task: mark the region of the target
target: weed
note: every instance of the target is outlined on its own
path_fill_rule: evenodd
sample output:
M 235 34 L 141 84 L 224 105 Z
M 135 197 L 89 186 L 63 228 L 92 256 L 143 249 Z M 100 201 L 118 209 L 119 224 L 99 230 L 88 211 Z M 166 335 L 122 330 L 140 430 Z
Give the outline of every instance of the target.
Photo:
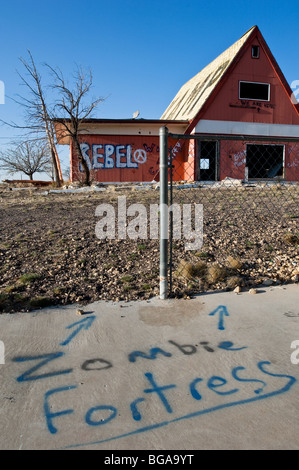
M 17 287 L 13 285 L 9 286 L 8 286 L 4 288 L 4 292 L 10 294 L 8 293 L 12 293 L 15 289 L 16 291 Z
M 11 307 L 21 308 L 27 305 L 28 298 L 27 297 L 23 297 L 20 293 L 3 292 L 1 293 L 0 294 L 0 311 L 4 311 L 8 306 L 11 310 Z
M 11 243 L 5 242 L 6 243 L 1 243 L 0 248 L 1 249 L 9 249 L 11 247 Z
M 141 251 L 146 249 L 146 245 L 142 244 L 138 244 L 140 245 L 137 245 L 138 250 L 140 250 Z
M 21 284 L 30 284 L 36 280 L 40 278 L 40 275 L 35 273 L 26 273 L 21 276 L 19 280 Z
M 209 255 L 208 252 L 202 251 L 203 252 L 199 252 L 195 253 L 195 256 L 200 257 L 198 258 L 204 259 L 208 258 Z
M 63 294 L 66 290 L 66 288 L 61 286 L 57 287 L 54 287 L 53 289 L 53 293 L 56 295 Z
M 127 292 L 132 290 L 134 287 L 129 285 L 125 285 L 123 288 L 123 290 Z
M 133 260 L 138 258 L 140 256 L 138 254 L 134 253 L 128 255 L 128 259 Z
M 151 286 L 148 284 L 143 284 L 142 287 L 142 289 L 146 291 L 151 290 Z
M 54 238 L 57 233 L 57 232 L 51 229 L 50 230 L 49 229 L 47 233 L 49 236 L 49 238 Z
M 125 283 L 129 283 L 133 281 L 134 277 L 130 275 L 125 275 L 127 276 L 123 276 L 121 279 L 121 282 Z

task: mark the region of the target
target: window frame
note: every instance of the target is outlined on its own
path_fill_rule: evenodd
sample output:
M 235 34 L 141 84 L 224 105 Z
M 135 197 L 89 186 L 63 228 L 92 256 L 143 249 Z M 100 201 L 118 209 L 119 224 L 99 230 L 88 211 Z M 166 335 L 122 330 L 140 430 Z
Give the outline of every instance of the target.
M 270 100 L 270 83 L 256 82 L 241 80 L 239 80 L 239 99 L 242 100 L 260 101 L 269 102 Z M 240 93 L 241 91 L 241 83 L 245 83 L 263 85 L 267 85 L 268 87 L 268 99 L 252 98 L 241 97 Z
M 251 57 L 254 59 L 259 59 L 260 57 L 260 49 L 259 45 L 252 45 L 251 50 Z M 257 51 L 257 55 L 254 55 L 254 51 L 255 47 Z
M 280 180 L 285 180 L 286 158 L 286 144 L 282 143 L 275 143 L 267 142 L 269 143 L 257 142 L 246 142 L 245 146 L 246 150 L 245 164 L 245 168 L 249 169 L 248 164 L 248 148 L 249 146 L 270 147 L 280 147 L 282 150 L 282 175 L 280 175 L 272 177 L 254 177 L 256 178 L 249 177 L 248 180 L 253 181 L 273 181 L 278 179 L 276 178 L 282 179 Z

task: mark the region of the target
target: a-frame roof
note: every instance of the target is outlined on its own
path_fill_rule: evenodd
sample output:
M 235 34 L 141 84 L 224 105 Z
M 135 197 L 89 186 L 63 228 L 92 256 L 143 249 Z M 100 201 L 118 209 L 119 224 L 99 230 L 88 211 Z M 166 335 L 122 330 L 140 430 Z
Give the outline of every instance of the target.
M 239 40 L 226 50 L 200 72 L 186 83 L 182 87 L 161 117 L 161 119 L 186 120 L 195 124 L 200 118 L 201 112 L 215 94 L 221 85 L 223 81 L 240 57 L 253 36 L 258 35 L 261 42 L 281 82 L 290 97 L 292 92 L 287 82 L 257 26 L 253 26 L 250 30 L 245 33 Z M 298 115 L 298 105 L 295 105 Z

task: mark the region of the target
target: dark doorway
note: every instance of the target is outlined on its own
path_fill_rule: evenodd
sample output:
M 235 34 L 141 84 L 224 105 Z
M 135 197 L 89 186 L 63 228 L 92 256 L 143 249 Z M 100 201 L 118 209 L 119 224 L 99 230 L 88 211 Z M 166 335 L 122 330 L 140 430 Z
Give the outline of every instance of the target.
M 197 176 L 197 180 L 206 181 L 213 181 L 217 180 L 217 141 L 198 141 L 198 155 Z
M 280 145 L 269 145 L 247 144 L 246 161 L 246 167 L 248 167 L 248 179 L 270 179 L 278 177 L 283 177 L 284 146 Z

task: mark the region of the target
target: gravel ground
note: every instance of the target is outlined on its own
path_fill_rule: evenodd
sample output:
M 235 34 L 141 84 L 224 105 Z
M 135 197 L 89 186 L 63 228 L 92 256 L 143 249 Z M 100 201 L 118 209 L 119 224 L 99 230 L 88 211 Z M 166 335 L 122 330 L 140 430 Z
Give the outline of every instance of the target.
M 43 189 L 23 189 L 13 190 L 3 185 L 0 189 L 0 312 L 26 311 L 51 305 L 75 303 L 82 305 L 98 300 L 126 301 L 149 298 L 159 294 L 159 241 L 147 239 L 101 240 L 96 237 L 95 228 L 100 219 L 95 213 L 96 207 L 103 203 L 111 203 L 117 210 L 118 196 L 126 196 L 127 207 L 134 203 L 144 204 L 159 203 L 159 192 L 150 186 L 126 186 L 107 187 L 101 191 L 54 192 Z M 174 240 L 173 247 L 172 295 L 188 297 L 204 291 L 219 290 L 249 289 L 266 285 L 299 282 L 299 186 L 271 188 L 260 186 L 215 189 L 209 188 L 180 189 L 174 188 L 173 201 L 181 204 L 193 202 L 202 203 L 204 210 L 204 243 L 200 250 L 184 251 L 184 240 Z

